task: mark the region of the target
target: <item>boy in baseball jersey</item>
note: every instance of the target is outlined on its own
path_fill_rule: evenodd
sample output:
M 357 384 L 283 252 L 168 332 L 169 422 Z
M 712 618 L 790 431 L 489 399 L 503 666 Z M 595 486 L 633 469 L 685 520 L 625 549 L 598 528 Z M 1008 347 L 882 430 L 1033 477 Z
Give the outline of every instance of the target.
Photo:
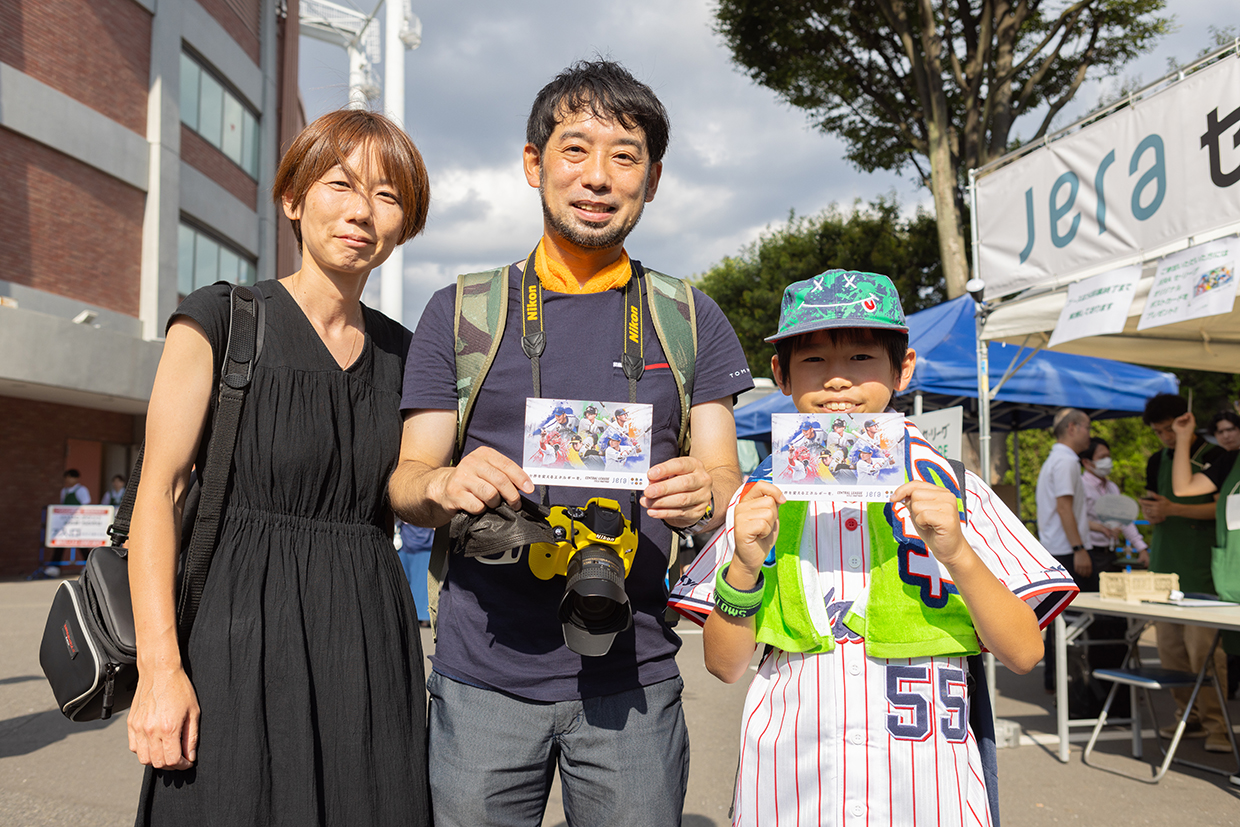
M 676 584 L 670 603 L 689 617 L 703 623 L 706 667 L 729 684 L 745 675 L 757 642 L 767 647 L 746 699 L 733 825 L 995 825 L 978 746 L 969 725 L 970 684 L 966 659 L 984 646 L 1012 670 L 1026 674 L 1043 653 L 1040 631 L 1077 591 L 1074 583 L 980 479 L 967 473 L 962 492 L 953 467 L 907 422 L 906 478 L 887 502 L 787 502 L 761 465 L 731 500 L 724 530 Z M 772 369 L 778 385 L 804 414 L 880 413 L 912 377 L 915 361 L 895 286 L 884 276 L 834 270 L 786 288 Z

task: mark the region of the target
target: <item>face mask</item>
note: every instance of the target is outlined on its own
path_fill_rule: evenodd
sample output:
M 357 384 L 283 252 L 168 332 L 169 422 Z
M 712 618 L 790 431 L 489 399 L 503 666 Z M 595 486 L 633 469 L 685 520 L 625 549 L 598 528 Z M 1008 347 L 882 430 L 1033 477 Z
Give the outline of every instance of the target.
M 1112 470 L 1113 464 L 1112 458 L 1107 457 L 1094 462 L 1094 469 L 1098 476 L 1103 477 L 1108 477 Z

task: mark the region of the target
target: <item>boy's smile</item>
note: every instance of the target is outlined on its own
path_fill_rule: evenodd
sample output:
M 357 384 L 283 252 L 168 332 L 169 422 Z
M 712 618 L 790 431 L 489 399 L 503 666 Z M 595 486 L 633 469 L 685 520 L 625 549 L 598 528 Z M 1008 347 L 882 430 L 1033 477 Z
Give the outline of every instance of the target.
M 782 392 L 792 397 L 796 409 L 801 412 L 858 413 L 878 413 L 886 409 L 894 392 L 906 387 L 911 378 L 915 364 L 915 352 L 910 349 L 898 370 L 892 366 L 886 349 L 870 336 L 859 337 L 857 341 L 833 343 L 827 331 L 816 331 L 793 351 L 785 372 L 780 370 L 777 356 L 772 358 L 772 371 Z

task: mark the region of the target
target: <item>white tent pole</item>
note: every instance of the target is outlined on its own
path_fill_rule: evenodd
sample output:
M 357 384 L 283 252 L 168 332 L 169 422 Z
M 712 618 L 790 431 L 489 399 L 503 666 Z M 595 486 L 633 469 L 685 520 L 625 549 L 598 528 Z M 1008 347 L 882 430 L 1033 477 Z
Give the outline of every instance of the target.
M 384 77 L 383 90 L 385 113 L 403 129 L 405 125 L 405 56 L 406 48 L 400 37 L 404 14 L 404 3 L 399 0 L 386 0 L 383 57 L 384 65 Z M 403 270 L 403 245 L 395 248 L 380 270 L 380 310 L 392 320 L 403 323 Z

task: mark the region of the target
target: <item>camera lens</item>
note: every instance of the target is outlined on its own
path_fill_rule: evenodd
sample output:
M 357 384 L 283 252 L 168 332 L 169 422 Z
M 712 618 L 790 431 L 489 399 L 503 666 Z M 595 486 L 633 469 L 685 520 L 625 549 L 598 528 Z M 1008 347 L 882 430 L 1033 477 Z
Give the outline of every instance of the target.
M 566 590 L 559 608 L 559 615 L 568 649 L 584 656 L 601 656 L 608 652 L 617 633 L 628 629 L 632 624 L 632 611 L 624 586 L 625 571 L 623 561 L 613 548 L 599 544 L 591 544 L 578 551 L 568 563 Z

